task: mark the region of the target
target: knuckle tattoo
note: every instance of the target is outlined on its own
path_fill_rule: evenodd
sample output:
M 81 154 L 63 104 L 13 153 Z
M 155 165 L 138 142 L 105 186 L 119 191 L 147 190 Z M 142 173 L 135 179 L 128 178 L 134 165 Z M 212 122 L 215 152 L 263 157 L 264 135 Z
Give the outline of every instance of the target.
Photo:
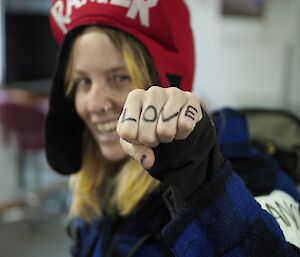
M 156 122 L 156 121 L 158 117 L 158 112 L 154 105 L 148 105 L 144 110 L 142 114 L 142 118 L 144 122 L 149 122 L 153 123 Z
M 188 105 L 184 113 L 184 117 L 185 116 L 193 120 L 194 121 L 195 121 L 198 113 L 198 110 L 194 107 L 192 105 Z
M 175 117 L 179 116 L 179 111 L 178 111 L 174 113 L 169 115 L 169 116 L 165 114 L 165 107 L 163 107 L 161 111 L 161 119 L 163 123 L 164 123 L 171 120 L 172 119 L 177 118 Z
M 127 108 L 124 108 L 123 113 L 122 111 L 121 120 L 120 118 L 121 123 L 123 123 L 127 121 L 135 122 L 136 124 L 137 120 L 137 119 L 134 118 L 127 115 Z

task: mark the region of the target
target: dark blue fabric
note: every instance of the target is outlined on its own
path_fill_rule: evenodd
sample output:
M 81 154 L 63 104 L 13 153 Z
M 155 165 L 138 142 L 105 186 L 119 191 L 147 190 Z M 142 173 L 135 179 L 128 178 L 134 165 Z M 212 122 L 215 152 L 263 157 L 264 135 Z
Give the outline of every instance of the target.
M 223 179 L 226 184 L 223 191 L 219 192 L 214 191 L 213 194 L 217 194 L 216 201 L 203 210 L 201 204 L 201 198 L 205 203 L 207 196 L 203 195 L 193 200 L 195 202 L 187 206 L 180 211 L 170 224 L 164 229 L 163 234 L 167 242 L 174 250 L 176 256 L 187 256 L 191 257 L 206 256 L 293 256 L 294 251 L 285 241 L 284 237 L 278 225 L 272 216 L 265 211 L 261 209 L 259 205 L 245 188 L 244 184 L 239 177 L 233 174 L 228 164 L 226 165 L 219 175 L 219 182 L 228 175 L 225 173 L 231 173 L 231 180 Z M 187 223 L 182 221 L 190 218 L 191 222 Z M 177 234 L 178 238 L 169 235 Z M 262 241 L 258 242 L 259 237 Z
M 225 108 L 220 111 L 213 114 L 213 119 L 215 124 L 218 137 L 221 145 L 234 145 L 236 144 L 241 145 L 245 145 L 249 143 L 248 129 L 247 122 L 245 119 L 244 115 L 229 108 Z
M 257 149 L 253 148 L 250 143 L 249 136 L 247 121 L 244 115 L 241 113 L 229 108 L 226 108 L 214 113 L 212 117 L 215 124 L 217 135 L 221 149 L 226 158 L 232 158 L 239 157 L 239 158 L 251 156 L 257 154 Z

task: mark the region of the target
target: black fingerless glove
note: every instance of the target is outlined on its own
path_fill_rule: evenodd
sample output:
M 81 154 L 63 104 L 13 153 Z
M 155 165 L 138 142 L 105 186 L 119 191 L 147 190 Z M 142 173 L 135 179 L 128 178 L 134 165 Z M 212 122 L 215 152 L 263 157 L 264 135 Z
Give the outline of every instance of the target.
M 208 114 L 203 109 L 203 116 L 202 121 L 198 122 L 192 133 L 184 140 L 175 140 L 171 143 L 164 143 L 153 149 L 155 156 L 155 163 L 153 167 L 148 170 L 149 174 L 171 187 L 175 204 L 178 208 L 187 200 L 207 181 L 219 170 L 223 162 L 223 157 L 220 151 L 214 126 Z

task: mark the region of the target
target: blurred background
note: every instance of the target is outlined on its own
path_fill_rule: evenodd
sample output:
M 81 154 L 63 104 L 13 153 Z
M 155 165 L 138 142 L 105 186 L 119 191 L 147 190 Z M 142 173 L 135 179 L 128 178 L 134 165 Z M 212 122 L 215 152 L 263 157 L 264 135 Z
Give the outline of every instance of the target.
M 190 6 L 195 6 L 193 10 L 193 24 L 196 35 L 197 55 L 198 59 L 195 92 L 204 99 L 209 107 L 214 109 L 229 105 L 236 107 L 247 107 L 251 106 L 288 109 L 300 114 L 300 0 L 188 0 Z
M 70 242 L 65 232 L 67 209 L 69 198 L 67 182 L 67 178 L 56 175 L 50 168 L 47 163 L 44 155 L 43 126 L 48 107 L 48 98 L 50 86 L 50 78 L 53 72 L 57 53 L 57 47 L 50 30 L 48 16 L 48 12 L 50 4 L 50 0 L 0 0 L 0 256 L 15 257 L 28 256 L 32 257 L 69 256 Z
M 48 106 L 48 98 L 50 87 L 50 78 L 54 70 L 57 53 L 57 46 L 52 36 L 48 21 L 49 0 L 0 0 L 0 256 L 12 257 L 37 256 L 69 256 L 70 242 L 65 234 L 66 216 L 70 198 L 67 188 L 67 178 L 56 175 L 47 164 L 44 154 L 43 125 Z M 194 91 L 211 111 L 227 106 L 238 108 L 250 108 L 277 109 L 287 111 L 300 118 L 300 0 L 185 0 L 192 11 L 192 21 L 195 37 L 197 59 Z

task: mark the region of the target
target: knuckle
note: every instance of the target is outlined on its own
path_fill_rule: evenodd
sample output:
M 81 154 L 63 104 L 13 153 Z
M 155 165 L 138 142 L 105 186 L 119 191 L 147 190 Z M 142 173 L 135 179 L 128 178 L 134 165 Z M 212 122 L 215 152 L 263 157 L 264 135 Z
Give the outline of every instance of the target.
M 194 128 L 194 123 L 191 122 L 183 119 L 180 119 L 178 122 L 178 130 L 179 130 L 184 133 L 187 132 L 189 132 L 193 130 Z
M 157 92 L 161 90 L 162 88 L 159 86 L 154 85 L 152 86 L 146 91 L 151 92 Z
M 157 129 L 157 133 L 159 137 L 160 138 L 164 140 L 165 142 L 165 140 L 170 141 L 172 141 L 174 137 L 174 133 L 172 129 L 168 128 L 165 126 L 158 126 Z
M 171 143 L 174 139 L 173 135 L 172 137 L 164 137 L 160 138 L 160 142 L 165 143 Z
M 157 140 L 155 136 L 147 135 L 139 135 L 138 140 L 141 144 L 151 147 L 153 147 L 157 145 Z
M 191 133 L 180 133 L 176 135 L 175 139 L 178 140 L 182 140 L 186 139 L 189 135 Z
M 163 96 L 165 91 L 164 90 L 164 89 L 158 86 L 153 86 L 151 87 L 147 90 L 148 94 L 154 98 L 160 97 Z
M 167 87 L 167 92 L 169 97 L 172 98 L 177 98 L 181 97 L 182 99 L 182 97 L 186 98 L 186 96 L 183 91 L 176 87 L 169 87 L 168 89 Z
M 129 99 L 140 98 L 145 92 L 145 90 L 141 89 L 135 89 L 131 91 L 130 91 L 127 97 L 127 99 Z
M 188 91 L 185 91 L 185 93 L 188 98 L 193 98 L 191 97 L 195 96 L 192 92 Z
M 185 94 L 189 100 L 194 101 L 192 102 L 197 102 L 200 106 L 200 100 L 199 99 L 194 93 L 190 92 L 186 91 L 188 92 L 185 92 Z
M 126 128 L 122 126 L 118 126 L 117 128 L 117 132 L 120 137 L 121 138 L 127 141 L 134 141 L 132 140 L 136 139 L 136 130 L 132 128 Z

